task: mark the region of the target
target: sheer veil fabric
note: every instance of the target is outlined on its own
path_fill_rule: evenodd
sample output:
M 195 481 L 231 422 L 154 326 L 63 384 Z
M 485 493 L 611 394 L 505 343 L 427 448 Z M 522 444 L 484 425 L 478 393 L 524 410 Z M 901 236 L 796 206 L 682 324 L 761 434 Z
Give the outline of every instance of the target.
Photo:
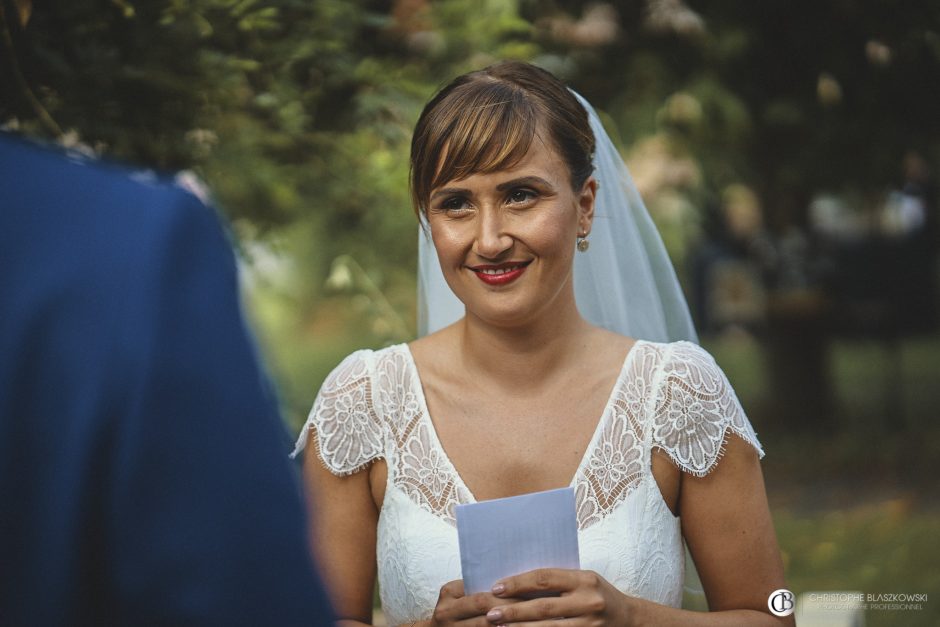
M 599 182 L 594 221 L 590 235 L 590 251 L 574 255 L 574 285 L 577 304 L 582 315 L 593 324 L 630 337 L 658 342 L 685 340 L 697 342 L 697 337 L 685 298 L 660 236 L 621 157 L 592 106 L 581 95 L 575 94 L 588 112 L 596 143 L 594 176 Z M 435 332 L 464 316 L 464 306 L 451 291 L 444 278 L 428 228 L 419 231 L 418 294 L 418 331 L 420 336 Z
M 691 341 L 697 343 L 697 336 L 686 300 L 664 245 L 626 166 L 592 105 L 579 94 L 573 92 L 588 113 L 590 125 L 595 137 L 594 175 L 599 184 L 588 252 L 575 254 L 574 285 L 577 305 L 582 316 L 595 325 L 630 337 L 657 342 Z M 464 316 L 465 309 L 445 281 L 428 227 L 425 223 L 419 231 L 418 282 L 418 335 L 424 336 L 447 326 Z M 686 605 L 702 608 L 704 595 L 694 564 L 686 549 L 685 585 Z

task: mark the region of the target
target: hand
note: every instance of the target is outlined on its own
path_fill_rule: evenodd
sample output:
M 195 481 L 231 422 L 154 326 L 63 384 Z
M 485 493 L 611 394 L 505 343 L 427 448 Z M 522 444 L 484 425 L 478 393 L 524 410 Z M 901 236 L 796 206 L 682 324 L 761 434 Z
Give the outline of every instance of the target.
M 543 627 L 558 623 L 559 627 L 626 625 L 630 624 L 631 610 L 631 598 L 623 594 L 594 571 L 553 569 L 539 569 L 502 580 L 493 587 L 495 597 L 531 597 L 535 595 L 555 594 L 561 596 L 544 596 L 508 605 L 498 605 L 486 615 L 491 624 L 522 624 L 537 623 Z
M 462 627 L 490 627 L 491 623 L 487 618 L 487 613 L 496 606 L 505 607 L 519 601 L 510 594 L 503 594 L 498 598 L 490 593 L 480 593 L 464 596 L 463 580 L 454 580 L 442 586 L 437 604 L 430 622 L 431 627 L 458 625 Z

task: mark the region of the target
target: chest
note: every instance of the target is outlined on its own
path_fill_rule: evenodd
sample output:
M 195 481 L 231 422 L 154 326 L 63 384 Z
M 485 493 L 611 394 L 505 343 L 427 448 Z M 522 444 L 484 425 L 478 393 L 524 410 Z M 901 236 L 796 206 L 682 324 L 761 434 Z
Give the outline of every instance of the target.
M 490 499 L 569 485 L 592 442 L 605 411 L 616 381 L 611 378 L 597 376 L 570 381 L 566 386 L 555 386 L 525 393 L 508 388 L 496 389 L 432 381 L 426 384 L 424 395 L 429 421 L 443 451 L 468 489 L 476 499 Z

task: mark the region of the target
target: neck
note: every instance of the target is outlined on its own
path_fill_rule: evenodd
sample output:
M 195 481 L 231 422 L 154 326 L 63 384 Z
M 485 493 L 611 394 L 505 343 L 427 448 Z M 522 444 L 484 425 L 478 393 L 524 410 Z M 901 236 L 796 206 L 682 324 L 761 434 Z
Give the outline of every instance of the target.
M 585 337 L 592 327 L 581 316 L 576 306 L 572 289 L 569 298 L 559 299 L 550 309 L 521 324 L 506 326 L 492 324 L 469 313 L 460 323 L 461 351 L 465 367 L 472 376 L 492 382 L 497 385 L 508 383 L 518 391 L 521 381 L 523 387 L 537 388 L 557 372 L 558 368 L 579 351 L 585 345 Z M 525 373 L 526 377 L 519 377 L 520 373 Z

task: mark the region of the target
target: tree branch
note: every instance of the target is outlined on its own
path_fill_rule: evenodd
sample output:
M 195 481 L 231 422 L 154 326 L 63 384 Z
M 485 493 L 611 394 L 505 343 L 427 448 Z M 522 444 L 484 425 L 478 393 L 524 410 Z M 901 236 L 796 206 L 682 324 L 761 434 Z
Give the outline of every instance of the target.
M 6 15 L 6 6 L 4 0 L 0 0 L 0 38 L 3 46 L 6 50 L 14 82 L 21 95 L 30 106 L 44 128 L 50 133 L 57 137 L 63 134 L 62 130 L 35 95 L 22 73 L 16 55 Z

